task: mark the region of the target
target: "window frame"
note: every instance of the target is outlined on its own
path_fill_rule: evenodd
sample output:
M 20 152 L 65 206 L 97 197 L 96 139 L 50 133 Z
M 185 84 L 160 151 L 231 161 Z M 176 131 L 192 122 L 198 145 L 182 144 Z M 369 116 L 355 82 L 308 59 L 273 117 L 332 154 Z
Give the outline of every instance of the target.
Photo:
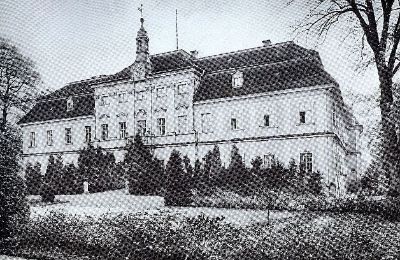
M 127 127 L 126 122 L 119 122 L 119 129 L 120 139 L 126 139 L 127 137 Z
M 157 87 L 156 90 L 156 97 L 160 99 L 161 98 L 165 97 L 166 95 L 166 87 Z
M 102 141 L 106 141 L 109 140 L 109 128 L 108 124 L 101 124 L 101 139 Z
M 275 154 L 269 153 L 265 154 L 264 153 L 263 160 L 263 167 L 267 169 L 273 168 L 272 167 L 273 163 L 275 160 Z
M 72 129 L 71 127 L 67 127 L 66 129 L 65 127 L 65 144 L 68 145 L 72 145 Z
M 306 112 L 308 111 L 303 110 L 305 111 L 299 111 L 299 124 L 302 125 L 307 124 L 307 114 Z
M 147 132 L 147 120 L 145 119 L 140 119 L 142 120 L 137 120 L 137 133 L 142 136 L 145 136 Z M 144 121 L 144 127 L 141 125 Z
M 53 146 L 54 141 L 53 138 L 53 130 L 49 129 L 51 130 L 47 130 L 46 133 L 46 142 L 47 146 Z
M 36 132 L 30 132 L 29 135 L 29 147 L 32 148 L 36 147 Z
M 271 118 L 270 114 L 264 114 L 263 119 L 263 127 L 271 127 Z
M 157 118 L 157 128 L 159 136 L 165 136 L 166 134 L 166 118 L 164 117 L 160 117 L 162 118 Z
M 119 103 L 123 103 L 127 102 L 127 97 L 126 99 L 127 93 L 125 92 L 122 92 L 118 93 L 118 101 Z
M 236 117 L 232 117 L 230 123 L 231 121 L 231 129 L 232 131 L 239 130 L 238 123 L 238 119 Z
M 109 95 L 102 95 L 100 98 L 100 106 L 106 106 L 110 105 Z
M 189 93 L 188 88 L 189 85 L 186 83 L 178 83 L 177 86 L 177 91 L 178 95 L 184 95 Z M 182 90 L 183 88 L 183 92 Z
M 244 77 L 243 72 L 239 71 L 236 71 L 232 76 L 232 87 L 235 88 L 241 88 L 243 86 L 244 82 Z
M 300 170 L 304 171 L 306 173 L 312 173 L 313 171 L 313 154 L 310 152 L 303 152 L 301 153 L 300 154 Z
M 201 116 L 201 132 L 204 133 L 212 133 L 211 126 L 211 113 L 202 113 Z
M 69 99 L 68 97 L 67 104 L 67 112 L 72 111 L 74 109 L 74 105 L 72 97 L 70 97 Z
M 187 133 L 188 129 L 187 130 L 188 126 L 188 123 L 187 125 L 188 120 L 188 116 L 186 115 L 179 115 L 177 119 L 178 120 L 177 129 L 178 129 L 177 133 L 179 134 L 183 134 Z M 182 127 L 182 123 L 180 119 L 181 119 L 184 118 L 183 123 L 184 123 Z
M 92 140 L 92 131 L 91 126 L 85 126 L 85 143 L 90 143 Z

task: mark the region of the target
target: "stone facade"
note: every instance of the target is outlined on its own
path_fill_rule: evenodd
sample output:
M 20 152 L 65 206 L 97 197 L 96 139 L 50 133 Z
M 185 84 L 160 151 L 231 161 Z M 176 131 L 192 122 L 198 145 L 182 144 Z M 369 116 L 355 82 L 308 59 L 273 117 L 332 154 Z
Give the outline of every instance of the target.
M 360 169 L 359 141 L 362 129 L 342 99 L 338 85 L 324 70 L 317 53 L 303 48 L 291 42 L 264 46 L 251 49 L 208 57 L 198 58 L 182 50 L 153 55 L 149 55 L 149 40 L 142 21 L 137 38 L 136 61 L 129 67 L 114 75 L 94 77 L 88 80 L 72 83 L 42 99 L 20 122 L 24 138 L 23 152 L 26 162 L 40 162 L 44 172 L 49 154 L 63 154 L 64 162 L 77 162 L 77 152 L 89 142 L 114 151 L 117 161 L 123 160 L 125 143 L 137 133 L 142 134 L 145 142 L 153 147 L 154 155 L 166 163 L 172 150 L 176 149 L 190 157 L 192 161 L 200 159 L 216 144 L 220 147 L 222 162 L 228 166 L 232 145 L 237 145 L 248 167 L 254 157 L 261 156 L 267 166 L 271 157 L 287 164 L 292 157 L 299 163 L 307 161 L 307 166 L 322 173 L 326 182 L 343 190 L 346 178 Z M 43 118 L 39 113 L 51 113 Z

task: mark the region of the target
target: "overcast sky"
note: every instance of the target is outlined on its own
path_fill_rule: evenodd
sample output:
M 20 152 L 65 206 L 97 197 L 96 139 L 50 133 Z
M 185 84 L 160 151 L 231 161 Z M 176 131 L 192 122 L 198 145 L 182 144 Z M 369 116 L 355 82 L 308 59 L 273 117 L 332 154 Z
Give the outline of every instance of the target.
M 307 9 L 299 4 L 287 8 L 284 0 L 263 0 L 241 1 L 223 0 L 201 1 L 185 1 L 181 0 L 167 1 L 147 0 L 142 2 L 130 0 L 67 0 L 0 0 L 0 36 L 9 38 L 19 46 L 23 52 L 35 61 L 46 88 L 57 89 L 69 82 L 83 79 L 97 75 L 115 73 L 134 62 L 136 33 L 140 25 L 140 14 L 137 9 L 143 2 L 144 8 L 145 27 L 149 34 L 151 54 L 175 50 L 175 9 L 178 9 L 179 47 L 188 51 L 197 49 L 202 57 L 204 56 L 259 46 L 262 40 L 269 39 L 274 43 L 294 40 L 307 48 L 316 48 L 314 39 L 306 41 L 301 38 L 294 39 L 293 28 L 294 22 L 304 16 Z M 350 89 L 363 92 L 373 91 L 377 86 L 377 80 L 374 73 L 366 73 L 359 75 L 354 72 L 354 58 L 351 50 L 339 41 L 337 35 L 333 35 L 321 46 L 317 46 L 327 71 L 336 79 L 344 90 Z

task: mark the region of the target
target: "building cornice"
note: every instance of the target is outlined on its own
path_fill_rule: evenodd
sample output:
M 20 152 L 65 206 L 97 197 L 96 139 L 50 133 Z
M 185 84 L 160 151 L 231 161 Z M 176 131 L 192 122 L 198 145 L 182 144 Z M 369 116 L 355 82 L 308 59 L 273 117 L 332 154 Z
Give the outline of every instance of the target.
M 89 119 L 93 119 L 96 117 L 93 115 L 89 115 L 91 116 L 82 116 L 70 118 L 57 119 L 44 121 L 39 121 L 27 123 L 23 123 L 19 125 L 22 127 L 31 126 L 35 125 L 39 125 L 53 123 L 59 123 L 63 122 L 81 120 Z

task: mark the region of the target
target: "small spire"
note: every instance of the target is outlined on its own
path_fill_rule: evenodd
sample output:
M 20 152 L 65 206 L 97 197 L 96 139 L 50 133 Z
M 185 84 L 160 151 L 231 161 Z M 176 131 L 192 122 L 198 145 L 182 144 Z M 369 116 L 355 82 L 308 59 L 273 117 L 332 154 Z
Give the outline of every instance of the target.
M 141 4 L 141 5 L 138 9 L 139 13 L 140 11 L 141 16 L 140 20 L 141 24 L 141 28 L 143 28 L 144 19 L 143 16 L 143 4 Z

